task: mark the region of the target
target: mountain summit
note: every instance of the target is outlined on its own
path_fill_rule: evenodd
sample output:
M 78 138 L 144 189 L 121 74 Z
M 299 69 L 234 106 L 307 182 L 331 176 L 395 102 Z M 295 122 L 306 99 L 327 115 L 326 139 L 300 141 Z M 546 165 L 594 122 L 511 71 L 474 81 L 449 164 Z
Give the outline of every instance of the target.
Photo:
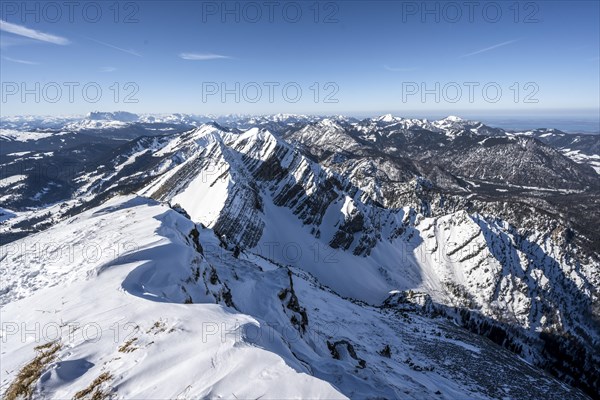
M 585 398 L 598 393 L 599 343 L 600 238 L 591 221 L 598 222 L 600 180 L 589 145 L 595 139 L 576 135 L 565 140 L 561 132 L 510 132 L 454 117 L 431 121 L 384 116 L 373 119 L 279 115 L 204 121 L 162 116 L 153 120 L 147 116 L 101 128 L 72 119 L 56 130 L 2 130 L 2 200 L 0 233 L 3 276 L 0 289 L 3 326 L 2 390 L 5 396 L 71 397 L 173 398 L 254 397 L 367 398 Z M 69 160 L 71 169 L 40 176 L 24 167 L 34 160 L 46 171 Z M 578 140 L 587 141 L 588 152 L 574 152 Z M 84 121 L 107 121 L 110 115 L 101 113 Z M 41 327 L 31 340 L 22 341 L 22 335 Z

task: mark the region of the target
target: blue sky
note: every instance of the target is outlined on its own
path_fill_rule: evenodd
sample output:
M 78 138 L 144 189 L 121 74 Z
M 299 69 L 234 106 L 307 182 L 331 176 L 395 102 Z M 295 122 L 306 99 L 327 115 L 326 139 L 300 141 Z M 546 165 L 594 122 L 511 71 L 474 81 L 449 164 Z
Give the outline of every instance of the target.
M 403 116 L 458 115 L 548 116 L 573 115 L 598 118 L 600 97 L 600 10 L 598 1 L 480 2 L 470 9 L 467 2 L 337 1 L 263 2 L 195 2 L 191 1 L 81 2 L 71 10 L 62 2 L 4 2 L 1 7 L 0 45 L 1 49 L 2 115 L 29 114 L 80 114 L 95 110 L 120 110 L 155 113 L 178 112 L 208 114 L 294 112 L 299 113 L 369 115 L 390 112 Z

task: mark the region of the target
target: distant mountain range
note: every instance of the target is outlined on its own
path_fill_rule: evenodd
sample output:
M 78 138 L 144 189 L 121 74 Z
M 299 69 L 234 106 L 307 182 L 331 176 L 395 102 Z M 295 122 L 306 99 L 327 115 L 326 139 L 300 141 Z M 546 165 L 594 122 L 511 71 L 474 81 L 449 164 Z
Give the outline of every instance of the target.
M 83 118 L 2 118 L 0 136 L 0 233 L 4 274 L 0 288 L 3 320 L 48 324 L 54 320 L 98 322 L 103 330 L 120 321 L 135 321 L 137 332 L 118 342 L 104 337 L 95 344 L 80 338 L 54 350 L 60 357 L 49 363 L 34 389 L 35 394 L 69 398 L 104 376 L 92 391 L 124 397 L 230 397 L 229 387 L 236 387 L 238 397 L 465 398 L 592 398 L 600 394 L 600 172 L 600 135 L 569 134 L 553 129 L 513 132 L 453 116 L 434 121 L 386 116 L 364 119 L 294 115 L 204 117 L 179 114 L 154 116 L 117 112 L 94 112 Z M 34 343 L 22 344 L 14 334 L 2 348 L 11 361 L 2 367 L 3 392 L 8 394 L 23 362 L 35 356 Z M 232 327 L 224 339 L 199 341 L 210 323 Z M 67 258 L 58 244 L 36 253 L 35 243 L 45 246 L 56 243 L 74 246 L 76 255 Z M 94 246 L 103 249 L 93 261 L 76 252 Z M 60 374 L 73 367 L 79 374 Z

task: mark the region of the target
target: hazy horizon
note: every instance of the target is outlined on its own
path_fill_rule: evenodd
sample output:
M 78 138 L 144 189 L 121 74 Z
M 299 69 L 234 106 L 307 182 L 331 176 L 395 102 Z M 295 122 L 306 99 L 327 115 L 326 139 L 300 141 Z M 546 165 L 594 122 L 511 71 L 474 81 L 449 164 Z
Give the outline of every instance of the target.
M 379 112 L 354 112 L 329 114 L 325 113 L 301 113 L 283 112 L 246 114 L 240 113 L 216 114 L 165 112 L 155 112 L 147 113 L 113 109 L 115 110 L 92 110 L 82 114 L 29 114 L 1 115 L 0 119 L 23 117 L 35 117 L 39 118 L 48 117 L 63 117 L 82 118 L 93 112 L 128 112 L 138 115 L 158 115 L 183 114 L 201 117 L 220 118 L 230 116 L 259 116 L 283 114 L 296 115 L 327 116 L 340 115 L 358 119 L 375 118 L 382 115 L 391 114 L 397 117 L 433 120 L 439 120 L 451 116 L 457 116 L 464 119 L 478 121 L 490 126 L 501 128 L 507 130 L 525 130 L 543 128 L 553 128 L 569 133 L 600 134 L 600 117 L 589 113 L 576 113 L 568 115 L 553 114 L 548 116 L 539 114 L 525 115 L 501 113 L 497 114 L 483 114 L 475 112 L 459 112 L 452 110 L 445 113 L 428 113 L 404 111 L 389 111 L 383 110 Z

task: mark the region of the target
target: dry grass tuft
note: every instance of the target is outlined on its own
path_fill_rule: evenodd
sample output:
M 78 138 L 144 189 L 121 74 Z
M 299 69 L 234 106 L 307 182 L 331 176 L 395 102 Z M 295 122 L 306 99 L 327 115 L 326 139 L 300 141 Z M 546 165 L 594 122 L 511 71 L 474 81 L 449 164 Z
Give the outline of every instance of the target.
M 153 326 L 146 331 L 147 334 L 154 333 L 155 335 L 162 332 L 166 331 L 167 327 L 165 323 L 161 320 L 154 322 Z
M 129 353 L 133 352 L 138 349 L 134 344 L 139 339 L 136 337 L 133 338 L 127 341 L 121 346 L 119 347 L 118 351 L 122 353 Z
M 31 398 L 35 384 L 40 377 L 45 368 L 55 359 L 57 353 L 62 347 L 61 343 L 54 341 L 35 347 L 37 354 L 35 358 L 21 369 L 18 374 L 5 393 L 5 400 L 15 400 L 21 398 Z
M 103 391 L 100 387 L 103 383 L 108 381 L 113 378 L 109 372 L 105 372 L 100 375 L 86 388 L 76 393 L 73 399 L 79 400 L 81 399 L 102 400 L 110 398 L 110 391 Z

